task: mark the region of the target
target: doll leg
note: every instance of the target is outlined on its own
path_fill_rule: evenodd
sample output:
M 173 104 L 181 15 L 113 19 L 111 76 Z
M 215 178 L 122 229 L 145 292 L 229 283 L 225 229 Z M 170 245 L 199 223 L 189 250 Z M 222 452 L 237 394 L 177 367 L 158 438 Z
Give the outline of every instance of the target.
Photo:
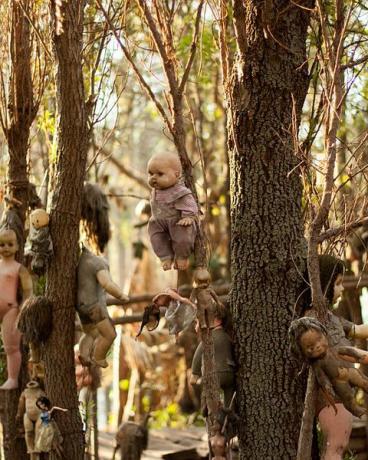
M 116 337 L 116 332 L 114 327 L 109 318 L 107 318 L 100 322 L 96 325 L 99 335 L 95 342 L 95 347 L 93 355 L 93 362 L 97 365 L 101 367 L 107 367 L 106 355 Z
M 16 322 L 18 314 L 18 308 L 11 308 L 8 313 L 4 316 L 1 329 L 5 352 L 7 359 L 7 365 L 8 379 L 0 388 L 0 389 L 5 390 L 14 389 L 18 387 L 18 379 L 21 363 L 21 357 L 20 346 L 21 334 L 16 327 Z
M 170 239 L 170 235 L 166 229 L 158 223 L 154 221 L 150 221 L 148 225 L 148 231 L 150 239 L 153 249 L 155 253 L 160 259 L 164 270 L 170 270 L 174 259 L 174 253 L 172 247 L 172 243 Z
M 175 255 L 175 267 L 179 270 L 186 270 L 189 265 L 189 257 L 193 251 L 196 235 L 196 227 L 195 223 L 189 226 L 183 226 L 172 223 L 170 226 L 170 234 L 172 241 L 172 245 Z
M 27 449 L 27 453 L 31 454 L 34 450 L 35 438 L 35 426 L 32 420 L 31 421 L 26 413 L 25 413 L 23 418 L 23 422 L 25 431 L 25 438 Z
M 336 403 L 337 412 L 336 416 L 332 406 L 323 407 L 318 416 L 320 425 L 324 438 L 324 446 L 321 460 L 342 460 L 344 451 L 347 447 L 352 428 L 352 414 L 340 403 Z
M 355 368 L 351 368 L 350 370 L 349 368 L 349 380 L 352 384 L 361 388 L 367 393 L 368 393 L 368 378 L 362 374 L 359 370 Z
M 91 358 L 94 342 L 98 338 L 99 334 L 96 325 L 92 324 L 82 325 L 83 331 L 83 335 L 79 342 L 79 350 L 80 358 L 82 365 L 89 363 Z

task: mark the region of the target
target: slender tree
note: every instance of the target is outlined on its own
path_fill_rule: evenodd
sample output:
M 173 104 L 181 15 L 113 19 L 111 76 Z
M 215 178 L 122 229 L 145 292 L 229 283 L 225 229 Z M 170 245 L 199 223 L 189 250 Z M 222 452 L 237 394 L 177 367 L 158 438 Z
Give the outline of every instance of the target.
M 242 422 L 240 426 L 241 459 L 254 458 L 255 453 L 260 458 L 295 458 L 303 403 L 303 387 L 296 378 L 295 365 L 288 354 L 287 331 L 293 316 L 305 258 L 301 204 L 302 187 L 297 168 L 298 161 L 293 152 L 292 126 L 298 125 L 308 85 L 308 74 L 306 62 L 306 38 L 312 0 L 291 3 L 277 0 L 273 2 L 233 0 L 233 15 L 236 34 L 237 58 L 226 83 L 228 104 L 229 140 L 231 179 L 232 279 L 231 305 L 236 326 L 236 343 L 239 366 L 238 381 L 238 405 Z
M 54 249 L 54 257 L 47 274 L 47 283 L 46 294 L 53 303 L 53 331 L 45 349 L 46 391 L 53 404 L 66 408 L 68 412 L 58 417 L 57 421 L 64 439 L 64 457 L 73 460 L 80 460 L 83 456 L 82 422 L 79 413 L 75 377 L 73 348 L 76 292 L 76 271 L 78 260 L 78 245 L 82 190 L 85 173 L 88 143 L 87 112 L 86 108 L 81 59 L 82 43 L 84 0 L 78 0 L 71 2 L 51 1 L 52 18 L 54 22 L 53 40 L 56 71 L 56 80 L 58 123 L 57 129 L 58 135 L 57 161 L 55 183 L 52 197 L 50 226 Z

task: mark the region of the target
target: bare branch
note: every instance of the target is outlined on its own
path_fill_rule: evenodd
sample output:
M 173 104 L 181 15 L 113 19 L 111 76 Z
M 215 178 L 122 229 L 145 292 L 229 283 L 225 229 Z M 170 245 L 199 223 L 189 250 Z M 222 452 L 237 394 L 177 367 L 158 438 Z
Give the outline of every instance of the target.
M 345 225 L 340 226 L 338 227 L 332 228 L 321 234 L 317 239 L 318 242 L 321 243 L 326 240 L 332 238 L 341 234 L 346 234 L 350 232 L 352 230 L 360 227 L 366 224 L 368 224 L 368 217 L 363 218 Z

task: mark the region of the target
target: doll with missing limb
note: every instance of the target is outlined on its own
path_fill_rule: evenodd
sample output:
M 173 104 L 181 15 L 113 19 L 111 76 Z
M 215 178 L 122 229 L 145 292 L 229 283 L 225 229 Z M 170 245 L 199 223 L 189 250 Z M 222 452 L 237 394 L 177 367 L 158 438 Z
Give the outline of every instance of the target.
M 118 299 L 127 301 L 128 297 L 123 293 L 118 285 L 113 282 L 110 275 L 108 265 L 104 258 L 95 255 L 85 247 L 83 247 L 78 266 L 78 298 L 77 309 L 84 333 L 79 344 L 80 360 L 83 365 L 88 365 L 91 363 L 101 367 L 107 367 L 106 355 L 116 336 L 115 330 L 108 313 L 106 303 L 106 296 L 105 291 Z
M 152 187 L 151 204 L 152 216 L 149 221 L 148 230 L 152 246 L 155 253 L 160 259 L 164 270 L 171 270 L 173 263 L 175 269 L 186 270 L 189 265 L 189 257 L 193 251 L 197 228 L 198 207 L 191 191 L 182 182 L 181 178 L 182 170 L 179 157 L 175 154 L 165 154 L 161 153 L 153 156 L 148 163 L 148 184 Z
M 16 325 L 20 307 L 17 297 L 18 287 L 20 287 L 21 295 L 21 304 L 32 295 L 33 288 L 31 276 L 25 267 L 15 260 L 15 256 L 18 249 L 18 244 L 16 235 L 14 231 L 9 229 L 0 229 L 0 309 L 1 331 L 5 351 L 7 359 L 7 365 L 8 379 L 0 388 L 4 390 L 14 389 L 18 387 L 18 378 L 21 362 L 20 344 L 21 338 L 21 334 L 17 329 Z
M 38 436 L 41 425 L 41 421 L 40 417 L 41 411 L 36 404 L 36 402 L 40 397 L 45 396 L 45 392 L 41 388 L 37 381 L 31 381 L 27 383 L 25 390 L 21 394 L 18 404 L 18 409 L 16 419 L 18 423 L 23 423 L 25 432 L 25 439 L 27 447 L 27 452 L 30 456 L 31 460 L 39 460 L 39 453 L 35 449 L 35 440 Z
M 335 403 L 336 398 L 342 402 L 347 410 L 358 417 L 366 413 L 365 409 L 357 404 L 355 400 L 352 386 L 356 386 L 368 393 L 368 378 L 362 374 L 359 370 L 354 367 L 349 367 L 343 357 L 347 357 L 350 360 L 361 363 L 366 361 L 368 353 L 353 347 L 347 346 L 338 346 L 332 347 L 330 344 L 327 330 L 317 319 L 310 317 L 304 317 L 292 322 L 289 331 L 289 335 L 293 351 L 300 357 L 304 357 L 312 367 L 317 381 L 326 398 L 336 410 Z

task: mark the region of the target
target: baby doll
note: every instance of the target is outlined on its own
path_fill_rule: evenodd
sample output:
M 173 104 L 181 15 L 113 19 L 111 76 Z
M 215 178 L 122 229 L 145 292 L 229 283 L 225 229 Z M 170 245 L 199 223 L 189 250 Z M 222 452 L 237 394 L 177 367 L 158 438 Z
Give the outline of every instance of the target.
M 112 280 L 109 271 L 108 265 L 104 258 L 96 256 L 86 248 L 83 247 L 78 266 L 78 299 L 77 310 L 81 321 L 84 334 L 79 342 L 80 360 L 83 365 L 88 365 L 91 363 L 101 367 L 107 367 L 106 355 L 116 336 L 115 330 L 108 313 L 106 305 L 106 298 L 105 291 L 115 297 L 124 301 L 129 299 Z
M 347 410 L 358 417 L 366 413 L 366 410 L 355 402 L 352 386 L 356 386 L 368 393 L 368 378 L 362 374 L 359 370 L 353 367 L 349 367 L 342 357 L 346 356 L 353 359 L 356 362 L 364 362 L 367 358 L 367 352 L 348 346 L 330 346 L 327 330 L 319 321 L 311 317 L 304 317 L 292 322 L 289 331 L 289 336 L 293 352 L 300 357 L 304 357 L 311 366 L 314 372 L 318 383 L 331 405 L 335 408 L 335 403 L 336 397 L 341 400 Z
M 36 401 L 41 397 L 46 395 L 37 381 L 31 381 L 27 383 L 25 390 L 22 393 L 19 400 L 17 415 L 17 422 L 23 421 L 25 432 L 25 439 L 27 447 L 27 453 L 29 453 L 32 460 L 39 460 L 39 452 L 35 451 L 35 440 L 38 436 L 41 423 L 40 416 L 41 412 L 39 408 L 36 404 Z
M 36 405 L 40 410 L 41 412 L 39 417 L 41 422 L 36 439 L 35 448 L 36 452 L 50 452 L 55 449 L 57 455 L 61 457 L 63 452 L 62 445 L 63 438 L 56 423 L 52 418 L 53 411 L 57 411 L 67 412 L 67 409 L 62 408 L 52 405 L 49 399 L 45 396 L 41 396 L 36 401 Z
M 191 191 L 181 181 L 182 170 L 180 160 L 177 155 L 160 153 L 153 156 L 148 163 L 148 183 L 152 187 L 151 204 L 152 216 L 149 221 L 148 230 L 152 246 L 155 253 L 160 259 L 164 270 L 170 270 L 174 262 L 174 268 L 185 271 L 189 265 L 189 257 L 193 250 L 195 241 L 197 226 L 198 207 Z
M 49 214 L 43 209 L 39 208 L 31 212 L 30 219 L 32 230 L 30 238 L 31 246 L 30 254 L 33 256 L 31 266 L 33 272 L 38 275 L 43 275 L 45 272 L 50 259 L 53 253 L 53 246 L 48 226 L 49 222 Z
M 0 229 L 0 310 L 1 332 L 7 359 L 7 365 L 8 379 L 0 388 L 6 390 L 18 388 L 18 378 L 21 362 L 20 343 L 21 335 L 16 326 L 17 319 L 19 312 L 19 306 L 17 298 L 18 285 L 20 282 L 21 292 L 21 304 L 32 295 L 32 280 L 30 275 L 25 267 L 15 260 L 15 256 L 18 249 L 18 245 L 16 235 L 14 231 L 9 229 Z

